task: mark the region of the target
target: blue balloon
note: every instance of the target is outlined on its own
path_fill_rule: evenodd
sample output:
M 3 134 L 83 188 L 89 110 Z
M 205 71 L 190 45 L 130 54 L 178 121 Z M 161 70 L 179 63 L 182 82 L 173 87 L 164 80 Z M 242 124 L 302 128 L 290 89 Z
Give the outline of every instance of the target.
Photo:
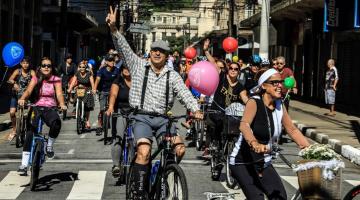
M 200 98 L 201 94 L 201 93 L 196 90 L 197 89 L 191 88 L 191 91 L 194 97 L 199 98 Z
M 93 66 L 95 66 L 96 63 L 94 59 L 91 59 L 87 62 Z
M 11 42 L 7 44 L 6 44 L 2 52 L 2 57 L 4 61 L 5 64 L 10 68 L 15 66 L 20 63 L 24 56 L 24 48 L 19 43 L 15 42 Z

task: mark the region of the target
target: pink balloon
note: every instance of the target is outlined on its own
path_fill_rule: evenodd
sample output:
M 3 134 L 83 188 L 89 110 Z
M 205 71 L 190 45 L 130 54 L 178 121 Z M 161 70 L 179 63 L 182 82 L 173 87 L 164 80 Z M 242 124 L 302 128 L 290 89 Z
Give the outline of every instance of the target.
M 211 63 L 207 61 L 202 61 L 194 64 L 191 68 L 188 75 L 189 80 L 192 87 L 201 93 L 206 95 L 208 96 L 212 95 L 216 91 L 219 81 L 219 74 L 215 66 Z

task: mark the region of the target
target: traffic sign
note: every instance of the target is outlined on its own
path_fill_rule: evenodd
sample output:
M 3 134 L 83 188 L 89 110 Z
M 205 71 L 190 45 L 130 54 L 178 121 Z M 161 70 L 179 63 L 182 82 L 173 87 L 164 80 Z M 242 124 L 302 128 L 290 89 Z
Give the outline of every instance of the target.
M 131 33 L 135 33 L 148 34 L 150 32 L 150 28 L 149 26 L 145 24 L 135 23 L 131 23 L 130 26 L 127 31 L 129 31 Z

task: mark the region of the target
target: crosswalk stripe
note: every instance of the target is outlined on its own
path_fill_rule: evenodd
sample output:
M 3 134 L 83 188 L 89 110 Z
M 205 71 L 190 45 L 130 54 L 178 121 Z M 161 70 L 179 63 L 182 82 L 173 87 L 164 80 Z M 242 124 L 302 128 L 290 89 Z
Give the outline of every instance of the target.
M 18 172 L 14 171 L 10 171 L 7 175 L 0 183 L 0 199 L 16 199 L 26 187 L 22 186 L 28 184 L 30 180 L 30 176 L 19 176 Z
M 235 200 L 242 200 L 247 198 L 245 196 L 241 189 L 231 189 L 227 187 L 226 182 L 221 182 L 221 183 L 226 190 L 230 193 L 234 193 L 235 195 Z
M 67 200 L 76 200 L 80 199 L 95 200 L 100 200 L 102 196 L 104 185 L 105 183 L 106 171 L 79 171 L 78 178 L 75 182 L 70 193 L 67 198 Z
M 345 180 L 345 181 L 354 186 L 360 185 L 360 181 L 358 180 Z
M 299 187 L 298 182 L 298 177 L 296 176 L 281 176 L 281 178 L 285 180 L 287 182 L 293 187 L 296 189 L 300 188 Z

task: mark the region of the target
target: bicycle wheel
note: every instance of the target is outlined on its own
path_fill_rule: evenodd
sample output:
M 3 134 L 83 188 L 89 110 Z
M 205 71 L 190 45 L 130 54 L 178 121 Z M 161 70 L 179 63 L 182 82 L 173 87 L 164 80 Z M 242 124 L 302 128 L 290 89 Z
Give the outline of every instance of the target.
M 83 123 L 82 120 L 82 101 L 79 100 L 77 103 L 77 118 L 76 116 L 77 120 L 77 132 L 79 135 L 82 134 Z
M 344 200 L 360 200 L 360 185 L 354 187 L 345 195 Z
M 22 121 L 21 117 L 17 118 L 16 119 L 16 148 L 22 147 L 21 146 L 21 136 L 22 128 L 23 124 L 22 126 Z
M 127 158 L 124 158 L 124 155 L 122 161 L 121 160 L 121 165 L 123 169 L 123 173 L 121 177 L 123 182 L 126 184 L 127 184 L 127 180 L 126 178 L 128 175 L 130 171 L 130 167 L 131 163 L 134 158 L 135 154 L 135 148 L 134 144 L 132 140 L 128 140 L 126 145 L 125 147 Z
M 188 189 L 187 184 L 186 177 L 181 167 L 176 164 L 171 164 L 166 167 L 164 174 L 164 182 L 159 181 L 157 186 L 157 190 L 155 195 L 156 199 L 170 199 L 187 200 L 188 198 Z M 165 189 L 165 191 L 162 190 Z
M 39 140 L 37 140 L 35 144 L 34 151 L 32 157 L 31 171 L 30 186 L 31 191 L 34 191 L 36 187 L 37 182 L 39 177 L 40 168 L 41 156 L 42 146 L 42 142 Z
M 103 115 L 103 123 L 102 121 L 103 125 L 102 123 L 103 128 L 104 144 L 105 146 L 107 143 L 107 137 L 109 130 L 110 116 L 108 116 L 105 112 Z
M 199 151 L 201 151 L 203 146 L 204 138 L 203 140 L 204 136 L 204 122 L 203 120 L 198 122 L 197 123 L 197 133 L 196 148 Z
M 237 183 L 235 179 L 232 176 L 231 169 L 230 171 L 230 166 L 229 161 L 230 163 L 230 158 L 229 156 L 231 153 L 234 147 L 234 142 L 232 141 L 228 141 L 227 148 L 227 153 L 226 158 L 227 156 L 226 163 L 226 182 L 228 187 L 232 189 L 234 189 Z
M 134 159 L 131 163 L 130 167 L 129 165 L 129 169 L 126 179 L 126 199 L 133 199 L 135 198 L 135 194 L 133 192 L 135 189 L 135 184 L 136 184 L 133 179 L 134 179 L 133 170 Z
M 67 110 L 63 110 L 62 113 L 62 117 L 63 121 L 65 121 L 67 117 Z

